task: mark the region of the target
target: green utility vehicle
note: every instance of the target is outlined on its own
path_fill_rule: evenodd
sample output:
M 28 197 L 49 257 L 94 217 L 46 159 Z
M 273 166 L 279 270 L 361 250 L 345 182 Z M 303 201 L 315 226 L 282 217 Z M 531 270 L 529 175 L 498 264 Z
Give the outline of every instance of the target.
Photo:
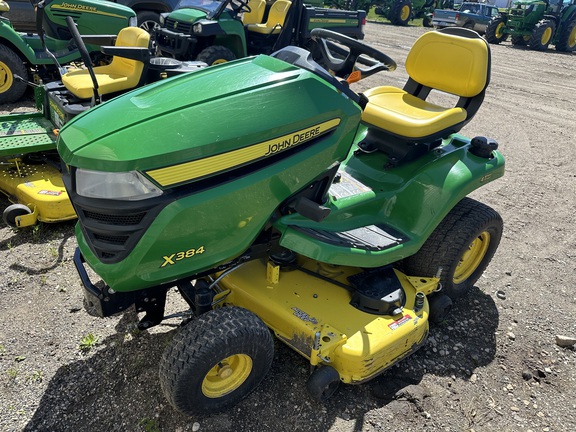
M 209 65 L 257 54 L 267 54 L 289 45 L 305 47 L 310 44 L 310 31 L 315 28 L 328 28 L 356 39 L 363 39 L 364 35 L 363 31 L 367 14 L 363 11 L 347 11 L 314 7 L 299 0 L 274 0 L 270 2 L 263 0 L 215 0 L 211 1 L 197 0 L 182 0 L 177 10 L 161 16 L 161 27 L 156 29 L 156 42 L 158 50 L 164 55 L 168 55 L 181 60 L 196 60 L 205 62 Z
M 273 53 L 234 60 L 149 85 L 94 108 L 68 122 L 60 131 L 57 147 L 66 168 L 63 179 L 78 216 L 75 262 L 83 285 L 87 312 L 104 318 L 134 307 L 141 316 L 138 326 L 142 331 L 163 322 L 167 291 L 176 286 L 189 308 L 172 343 L 167 347 L 160 363 L 160 383 L 167 400 L 178 410 L 188 415 L 209 414 L 232 407 L 262 381 L 275 357 L 271 332 L 305 358 L 312 370 L 307 386 L 314 399 L 325 400 L 343 383 L 362 383 L 378 375 L 422 346 L 428 334 L 429 320 L 446 320 L 452 300 L 467 293 L 487 267 L 498 246 L 504 222 L 495 210 L 466 196 L 504 174 L 504 160 L 495 141 L 483 136 L 467 138 L 458 133 L 478 112 L 490 80 L 490 45 L 471 29 L 449 28 L 422 34 L 409 52 L 405 64 L 409 78 L 402 88 L 384 85 L 357 94 L 349 82 L 397 67 L 389 56 L 356 40 L 322 28 L 310 31 L 326 69 L 307 48 L 289 46 Z M 427 99 L 430 92 L 457 95 L 452 104 L 440 106 Z M 330 52 L 333 39 L 350 50 L 345 59 Z M 369 67 L 357 61 L 367 56 L 374 60 Z
M 81 34 L 85 37 L 92 35 L 92 40 L 86 39 L 88 52 L 99 52 L 99 46 L 109 43 L 110 36 L 103 38 L 93 36 L 106 35 L 117 35 L 121 29 L 131 25 L 136 25 L 136 15 L 130 8 L 107 1 L 81 0 L 45 0 L 37 4 L 37 34 L 17 32 L 13 28 L 9 20 L 0 15 L 0 104 L 13 102 L 21 98 L 25 92 L 29 81 L 36 83 L 58 80 L 61 71 L 58 66 L 80 60 L 80 53 L 77 47 L 71 43 L 71 35 L 65 21 L 66 16 L 71 16 L 76 23 Z
M 485 36 L 489 43 L 498 44 L 510 36 L 513 45 L 528 45 L 532 50 L 544 51 L 548 49 L 549 45 L 555 45 L 556 51 L 571 52 L 576 49 L 576 0 L 515 0 L 508 10 L 493 18 L 487 27 Z

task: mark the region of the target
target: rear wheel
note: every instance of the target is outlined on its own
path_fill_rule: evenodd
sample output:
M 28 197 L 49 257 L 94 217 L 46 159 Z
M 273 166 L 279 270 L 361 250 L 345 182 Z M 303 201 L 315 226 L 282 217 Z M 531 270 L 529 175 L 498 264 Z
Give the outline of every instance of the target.
M 404 260 L 404 269 L 407 274 L 422 276 L 434 276 L 442 269 L 441 276 L 442 292 L 453 300 L 466 294 L 486 269 L 498 246 L 501 238 L 503 227 L 503 220 L 496 211 L 485 205 L 469 198 L 463 198 L 447 215 L 430 236 L 421 249 L 416 254 Z
M 543 51 L 547 50 L 549 45 L 552 40 L 555 30 L 555 25 L 552 21 L 548 20 L 542 20 L 537 23 L 534 29 L 530 38 L 529 45 L 531 49 L 539 51 Z
M 576 19 L 573 19 L 571 22 L 565 23 L 562 29 L 555 47 L 557 51 L 566 52 L 571 52 L 576 50 Z
M 506 28 L 506 20 L 501 16 L 497 16 L 492 19 L 487 26 L 485 34 L 485 37 L 488 42 L 494 44 L 498 44 L 506 39 L 506 35 L 503 30 Z
M 186 415 L 205 414 L 229 408 L 248 395 L 262 380 L 270 368 L 273 359 L 274 345 L 270 331 L 256 315 L 245 309 L 234 307 L 225 307 L 207 312 L 180 329 L 169 348 L 165 351 L 160 364 L 160 381 L 163 392 L 172 406 Z
M 26 90 L 27 83 L 15 78 L 16 74 L 25 80 L 28 80 L 28 72 L 26 67 L 20 57 L 11 49 L 3 45 L 0 45 L 0 104 L 15 102 L 23 96 Z
M 412 10 L 412 3 L 408 0 L 397 0 L 390 10 L 389 19 L 392 24 L 400 26 L 406 26 L 411 18 Z
M 210 66 L 231 61 L 236 59 L 236 57 L 232 51 L 225 47 L 216 45 L 206 48 L 199 53 L 196 60 L 201 61 L 206 63 Z

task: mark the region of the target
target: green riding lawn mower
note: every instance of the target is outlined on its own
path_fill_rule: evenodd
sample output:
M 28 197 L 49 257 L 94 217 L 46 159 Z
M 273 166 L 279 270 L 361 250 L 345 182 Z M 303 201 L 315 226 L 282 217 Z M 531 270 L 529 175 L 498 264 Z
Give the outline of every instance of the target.
M 495 141 L 480 135 L 471 139 L 457 133 L 473 118 L 483 100 L 490 77 L 490 51 L 487 42 L 469 29 L 451 28 L 426 33 L 417 40 L 405 61 L 409 79 L 403 88 L 380 86 L 358 94 L 348 84 L 377 72 L 396 69 L 396 63 L 385 54 L 358 41 L 321 28 L 310 32 L 322 55 L 322 67 L 308 50 L 290 46 L 273 53 L 231 61 L 146 86 L 96 107 L 74 118 L 60 130 L 57 147 L 65 165 L 64 182 L 79 219 L 76 228 L 78 248 L 73 258 L 84 288 L 86 310 L 94 316 L 109 317 L 133 307 L 140 314 L 139 329 L 148 329 L 163 322 L 167 292 L 175 287 L 190 308 L 160 363 L 160 386 L 173 407 L 187 415 L 231 408 L 259 384 L 272 364 L 274 345 L 271 333 L 303 356 L 312 366 L 307 388 L 315 399 L 326 400 L 341 383 L 356 384 L 370 380 L 418 349 L 426 340 L 430 321 L 445 320 L 453 300 L 465 294 L 485 270 L 500 241 L 504 222 L 496 211 L 466 195 L 504 174 L 504 160 Z M 453 107 L 440 106 L 426 99 L 432 90 L 459 96 Z M 335 45 L 348 52 L 346 56 L 330 52 Z M 372 58 L 373 62 L 358 62 L 360 56 Z
M 3 211 L 3 221 L 13 227 L 26 227 L 41 222 L 58 222 L 72 219 L 76 217 L 61 178 L 61 162 L 56 150 L 56 141 L 59 129 L 73 117 L 103 102 L 136 87 L 177 74 L 193 72 L 207 65 L 200 62 L 182 62 L 172 59 L 153 57 L 153 50 L 150 44 L 150 35 L 144 30 L 134 26 L 121 28 L 117 36 L 97 36 L 102 40 L 106 39 L 115 41 L 115 45 L 102 45 L 99 52 L 111 59 L 106 64 L 94 67 L 91 55 L 80 34 L 71 13 L 64 18 L 71 41 L 66 44 L 74 47 L 84 64 L 84 68 L 66 68 L 58 80 L 35 86 L 35 94 L 38 111 L 30 113 L 11 114 L 0 117 L 0 190 L 13 203 Z M 89 2 L 84 0 L 82 5 L 90 10 Z M 92 2 L 96 9 L 101 2 Z M 54 55 L 55 67 L 60 67 Z
M 534 50 L 543 51 L 547 50 L 550 44 L 555 45 L 555 50 L 563 52 L 571 52 L 576 50 L 576 0 L 515 0 L 506 12 L 501 12 L 499 16 L 493 18 L 487 27 L 485 36 L 488 42 L 497 44 L 505 40 L 510 36 L 513 45 L 526 45 Z
M 37 84 L 58 80 L 62 71 L 61 66 L 80 60 L 80 53 L 77 47 L 71 43 L 71 35 L 65 20 L 68 15 L 76 22 L 79 32 L 85 37 L 88 53 L 100 53 L 100 45 L 107 45 L 110 37 L 105 35 L 117 35 L 121 29 L 136 24 L 136 15 L 130 8 L 110 2 L 89 0 L 43 0 L 36 5 L 37 34 L 16 32 L 9 20 L 1 15 L 9 9 L 8 3 L 1 1 L 0 5 L 0 104 L 14 102 L 23 96 L 27 88 L 27 81 L 31 80 Z

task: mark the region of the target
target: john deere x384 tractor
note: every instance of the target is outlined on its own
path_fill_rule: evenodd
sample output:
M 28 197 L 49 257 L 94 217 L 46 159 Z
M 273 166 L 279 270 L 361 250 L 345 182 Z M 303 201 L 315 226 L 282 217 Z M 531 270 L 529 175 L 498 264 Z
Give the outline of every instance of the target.
M 451 28 L 426 33 L 418 39 L 405 60 L 409 79 L 403 88 L 379 86 L 360 94 L 351 90 L 351 83 L 380 71 L 396 69 L 396 63 L 385 54 L 348 37 L 320 28 L 310 32 L 322 53 L 322 68 L 306 49 L 290 46 L 273 53 L 231 61 L 152 84 L 98 106 L 73 119 L 61 129 L 57 147 L 68 169 L 63 178 L 79 219 L 76 232 L 79 247 L 74 258 L 84 289 L 87 310 L 104 318 L 134 307 L 142 315 L 138 326 L 144 330 L 163 321 L 167 291 L 175 287 L 188 304 L 193 319 L 186 319 L 160 362 L 160 380 L 163 391 L 173 407 L 189 415 L 229 408 L 254 389 L 270 369 L 274 347 L 271 333 L 303 356 L 312 367 L 307 389 L 320 401 L 330 396 L 340 383 L 363 383 L 418 349 L 426 340 L 430 321 L 446 319 L 452 299 L 465 295 L 485 270 L 501 239 L 503 221 L 496 211 L 466 195 L 503 175 L 505 162 L 494 141 L 482 136 L 467 138 L 457 132 L 473 118 L 481 104 L 490 78 L 490 52 L 487 42 L 469 29 Z M 440 106 L 426 100 L 431 89 L 458 95 L 454 106 Z M 328 39 L 350 48 L 347 56 L 330 54 Z M 92 269 L 104 283 L 95 283 L 87 268 Z M 362 53 L 375 61 L 355 62 Z

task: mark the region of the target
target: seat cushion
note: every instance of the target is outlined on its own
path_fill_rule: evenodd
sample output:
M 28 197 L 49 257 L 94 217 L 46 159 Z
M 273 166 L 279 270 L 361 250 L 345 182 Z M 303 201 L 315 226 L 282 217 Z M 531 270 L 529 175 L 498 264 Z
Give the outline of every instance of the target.
M 412 138 L 420 138 L 434 134 L 466 120 L 466 110 L 458 107 L 452 108 L 445 108 L 422 100 L 396 87 L 382 86 L 370 90 L 364 93 L 369 100 L 362 114 L 362 121 L 368 124 L 400 136 Z
M 134 79 L 110 70 L 109 66 L 103 66 L 94 68 L 95 75 L 99 86 L 99 94 L 103 95 L 117 92 L 136 87 L 138 79 L 134 83 Z M 90 76 L 87 70 L 80 69 L 70 71 L 62 77 L 62 81 L 66 88 L 70 91 L 77 97 L 81 99 L 90 99 L 93 95 L 93 84 Z
M 246 29 L 252 32 L 258 33 L 261 34 L 279 34 L 283 26 L 279 25 L 278 25 L 274 27 L 269 27 L 265 24 L 247 24 Z

